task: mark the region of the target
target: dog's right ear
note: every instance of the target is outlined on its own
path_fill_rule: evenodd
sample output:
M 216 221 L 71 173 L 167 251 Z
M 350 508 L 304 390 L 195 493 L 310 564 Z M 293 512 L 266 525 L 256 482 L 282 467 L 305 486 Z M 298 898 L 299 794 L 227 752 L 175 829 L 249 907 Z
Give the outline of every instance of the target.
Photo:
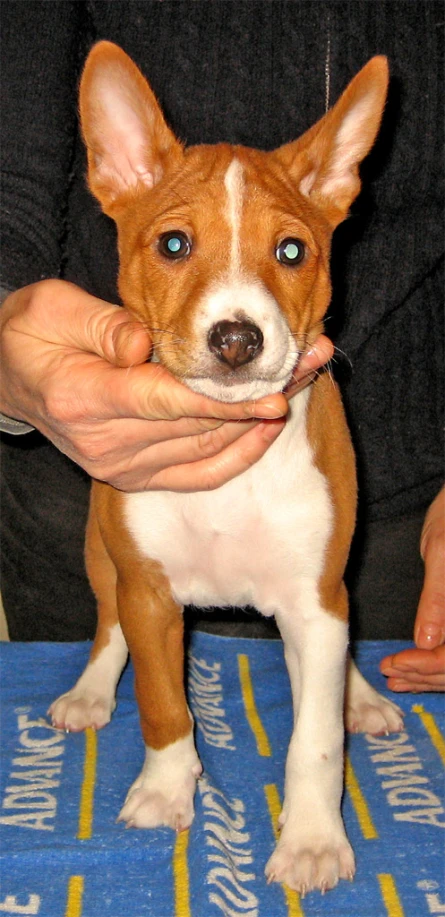
M 167 164 L 171 165 L 182 158 L 182 146 L 167 126 L 153 92 L 135 64 L 121 48 L 110 42 L 102 41 L 93 47 L 87 59 L 81 80 L 79 100 L 82 130 L 88 153 L 88 178 L 91 191 L 99 200 L 105 213 L 114 217 L 122 204 L 142 185 L 151 188 L 161 179 Z

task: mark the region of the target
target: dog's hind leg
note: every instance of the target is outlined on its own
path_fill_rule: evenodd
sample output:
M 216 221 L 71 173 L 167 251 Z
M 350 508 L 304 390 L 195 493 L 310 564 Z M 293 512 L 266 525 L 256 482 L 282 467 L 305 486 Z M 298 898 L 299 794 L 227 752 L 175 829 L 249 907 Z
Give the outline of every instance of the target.
M 89 727 L 99 729 L 108 723 L 115 706 L 115 696 L 117 684 L 128 655 L 127 645 L 119 623 L 116 598 L 116 570 L 103 542 L 98 523 L 93 497 L 92 496 L 87 528 L 85 553 L 87 570 L 90 582 L 97 599 L 98 620 L 96 634 L 87 666 L 77 682 L 72 689 L 53 702 L 48 712 L 55 727 L 76 732 Z
M 349 656 L 347 670 L 345 704 L 345 722 L 347 730 L 354 733 L 364 732 L 376 735 L 404 731 L 403 713 L 397 705 L 377 692 L 360 673 L 352 659 Z

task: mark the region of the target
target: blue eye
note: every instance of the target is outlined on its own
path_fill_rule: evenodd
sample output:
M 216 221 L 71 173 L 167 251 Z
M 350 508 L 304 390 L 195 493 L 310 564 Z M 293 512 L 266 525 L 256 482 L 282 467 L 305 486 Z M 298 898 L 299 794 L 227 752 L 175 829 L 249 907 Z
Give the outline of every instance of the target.
M 178 230 L 165 233 L 160 236 L 158 244 L 158 248 L 162 255 L 171 260 L 179 260 L 187 257 L 190 253 L 192 245 L 191 241 L 187 235 L 183 232 Z
M 283 264 L 290 266 L 294 266 L 298 264 L 303 260 L 305 253 L 305 248 L 304 244 L 301 240 L 294 238 L 286 238 L 276 247 L 275 254 L 277 259 Z

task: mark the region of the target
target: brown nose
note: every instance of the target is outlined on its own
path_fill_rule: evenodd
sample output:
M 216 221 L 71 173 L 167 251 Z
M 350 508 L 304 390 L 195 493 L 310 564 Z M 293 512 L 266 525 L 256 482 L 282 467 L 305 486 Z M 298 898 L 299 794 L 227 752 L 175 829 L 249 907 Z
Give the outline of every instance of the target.
M 209 347 L 218 359 L 235 369 L 252 361 L 261 349 L 263 344 L 263 335 L 261 331 L 255 324 L 245 321 L 232 321 L 222 320 L 215 324 L 208 335 Z

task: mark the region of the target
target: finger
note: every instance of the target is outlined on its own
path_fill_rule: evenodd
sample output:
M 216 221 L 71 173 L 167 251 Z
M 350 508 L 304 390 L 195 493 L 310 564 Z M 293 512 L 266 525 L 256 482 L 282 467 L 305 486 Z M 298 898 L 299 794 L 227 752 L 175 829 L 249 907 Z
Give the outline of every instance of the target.
M 128 365 L 146 360 L 151 350 L 150 337 L 143 324 L 132 318 L 126 310 L 89 294 L 75 285 L 65 281 L 49 280 L 24 288 L 27 292 L 26 301 L 29 307 L 25 310 L 28 334 L 34 332 L 36 336 L 47 342 L 76 350 L 94 354 L 114 364 L 121 365 Z
M 440 690 L 443 685 L 445 688 L 445 674 L 442 672 L 426 673 L 422 672 L 412 671 L 413 672 L 397 673 L 391 677 L 395 679 L 395 680 L 404 681 L 413 685 L 428 684 L 435 687 Z
M 419 603 L 414 632 L 415 643 L 420 649 L 432 649 L 444 643 L 445 639 L 445 600 L 444 561 L 443 552 L 440 548 L 435 550 L 436 545 L 433 541 L 425 557 L 425 573 L 424 584 Z
M 153 489 L 152 480 L 163 471 L 172 467 L 183 469 L 188 465 L 196 467 L 197 463 L 211 459 L 243 436 L 259 422 L 257 421 L 227 422 L 203 420 L 203 424 L 217 423 L 218 427 L 206 430 L 204 426 L 202 432 L 174 439 L 164 435 L 164 439 L 157 438 L 146 448 L 142 445 L 138 448 L 134 446 L 127 451 L 123 471 L 114 475 L 112 484 L 120 489 L 129 490 L 137 484 L 138 490 L 142 480 L 142 489 Z M 110 456 L 114 464 L 122 464 L 120 457 Z M 102 471 L 102 475 L 107 475 L 106 466 Z M 181 421 L 175 422 L 182 425 Z M 169 425 L 164 423 L 164 427 Z
M 223 420 L 211 418 L 192 418 L 186 417 L 173 421 L 156 421 L 127 418 L 107 420 L 100 422 L 96 425 L 90 421 L 86 423 L 77 423 L 75 428 L 71 430 L 71 436 L 74 442 L 81 444 L 84 439 L 90 442 L 94 440 L 102 444 L 103 455 L 111 456 L 115 454 L 124 457 L 148 448 L 153 449 L 158 445 L 181 439 L 186 443 L 199 436 L 216 430 L 223 426 L 233 426 L 233 440 L 242 435 L 244 426 L 259 421 L 240 421 L 226 424 Z
M 152 347 L 151 339 L 147 331 L 141 323 L 131 318 L 126 310 L 97 301 L 91 305 L 88 316 L 84 316 L 82 329 L 77 324 L 73 336 L 73 345 L 79 349 L 96 354 L 110 363 L 120 367 L 127 367 L 144 363 L 150 355 Z
M 203 427 L 203 431 L 187 437 L 177 438 L 173 440 L 168 439 L 151 448 L 152 461 L 158 463 L 159 470 L 171 466 L 176 466 L 199 462 L 199 461 L 212 458 L 242 437 L 259 422 L 255 420 L 232 422 L 225 422 L 203 419 L 202 424 L 213 423 L 219 424 L 211 430 Z
M 259 419 L 275 419 L 286 415 L 288 408 L 286 398 L 281 393 L 256 401 L 230 404 L 214 400 L 192 391 L 172 376 L 161 364 L 148 364 L 129 368 L 123 377 L 121 368 L 108 375 L 106 392 L 102 380 L 96 380 L 99 384 L 99 392 L 106 400 L 108 416 L 114 415 L 143 418 L 153 420 L 176 420 L 182 417 L 211 417 L 222 420 Z
M 116 365 L 120 367 L 128 367 L 140 364 L 145 363 L 151 355 L 152 347 L 151 337 L 141 323 L 133 320 L 123 320 L 118 323 L 115 318 L 116 323 L 111 336 L 114 349 L 114 359 L 112 359 L 113 353 L 111 352 L 108 359 Z
M 381 671 L 388 679 L 387 683 L 390 690 L 401 692 L 406 691 L 418 692 L 423 691 L 445 691 L 445 648 L 443 646 L 431 651 L 412 648 L 387 657 L 380 664 Z
M 385 658 L 380 665 L 380 669 L 383 674 L 392 674 L 396 671 L 403 674 L 407 672 L 414 671 L 422 672 L 426 674 L 437 674 L 445 670 L 445 647 L 441 646 L 432 650 L 425 650 L 414 648 L 410 648 Z
M 297 381 L 293 380 L 285 387 L 284 392 L 287 399 L 290 399 L 309 385 L 317 378 L 318 373 L 312 372 L 307 374 L 301 378 Z
M 388 678 L 387 685 L 388 689 L 397 693 L 402 693 L 407 692 L 414 693 L 441 692 L 445 691 L 445 680 L 443 679 L 434 683 L 433 679 L 422 681 L 415 683 L 405 678 L 395 677 L 397 678 Z
M 256 424 L 237 441 L 231 444 L 213 458 L 207 458 L 200 461 L 184 465 L 167 468 L 155 475 L 150 482 L 150 489 L 190 492 L 216 489 L 247 470 L 261 458 L 273 442 L 277 439 L 285 425 L 285 420 L 277 419 Z
M 300 379 L 312 371 L 320 369 L 324 365 L 333 357 L 334 351 L 334 346 L 331 340 L 326 335 L 319 335 L 314 343 L 307 352 L 303 354 L 294 375 L 295 379 Z
M 308 351 L 303 354 L 296 369 L 294 370 L 291 382 L 286 387 L 284 391 L 287 398 L 291 398 L 317 378 L 320 368 L 324 365 L 332 358 L 334 351 L 334 347 L 331 341 L 324 335 L 319 335 L 314 344 Z

